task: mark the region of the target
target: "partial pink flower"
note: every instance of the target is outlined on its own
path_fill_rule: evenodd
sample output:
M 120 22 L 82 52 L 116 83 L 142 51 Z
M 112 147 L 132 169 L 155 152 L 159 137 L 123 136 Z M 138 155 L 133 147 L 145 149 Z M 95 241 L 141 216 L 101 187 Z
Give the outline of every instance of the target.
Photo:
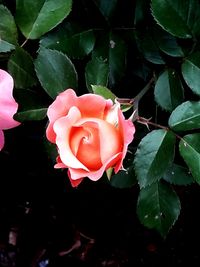
M 58 150 L 57 165 L 56 163 L 55 168 L 68 168 L 68 175 L 71 182 L 72 186 L 78 186 L 85 176 L 94 181 L 99 180 L 108 168 L 113 167 L 116 174 L 121 169 L 123 169 L 123 161 L 126 155 L 128 146 L 132 141 L 134 136 L 135 128 L 131 121 L 125 119 L 120 107 L 119 103 L 113 104 L 112 100 L 106 100 L 102 97 L 94 94 L 87 94 L 77 97 L 75 92 L 71 89 L 67 89 L 67 90 L 58 95 L 54 102 L 49 106 L 47 114 L 49 119 L 49 123 L 46 131 L 47 139 L 56 145 Z
M 13 90 L 14 84 L 13 79 L 10 74 L 5 71 L 0 69 L 0 150 L 3 148 L 4 144 L 4 135 L 3 130 L 5 130 L 13 128 L 19 125 L 20 123 L 14 120 L 13 117 L 16 112 L 17 112 L 18 106 L 18 105 L 13 97 Z

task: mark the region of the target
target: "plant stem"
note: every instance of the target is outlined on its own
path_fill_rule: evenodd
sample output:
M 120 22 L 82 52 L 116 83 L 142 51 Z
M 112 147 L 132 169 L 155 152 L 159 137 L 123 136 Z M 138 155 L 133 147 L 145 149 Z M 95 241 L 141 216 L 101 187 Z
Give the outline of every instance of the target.
M 152 77 L 145 87 L 137 94 L 139 95 L 135 95 L 137 96 L 133 99 L 134 104 L 137 100 L 138 103 L 139 101 L 146 93 L 151 87 L 151 86 L 154 81 L 154 77 Z
M 130 104 L 130 105 L 134 104 L 134 108 L 137 104 L 138 105 L 139 100 L 140 100 L 151 87 L 151 86 L 154 81 L 154 77 L 152 77 L 145 87 L 133 98 L 117 98 L 116 100 L 121 104 Z M 135 107 L 134 109 L 136 109 Z
M 139 109 L 139 103 L 140 99 L 144 96 L 151 87 L 151 86 L 155 79 L 153 78 L 155 77 L 152 77 L 145 87 L 138 93 L 138 95 L 132 99 L 129 100 L 133 103 L 134 107 L 134 111 L 132 115 L 131 116 L 131 120 L 134 122 L 139 116 L 138 107 Z
M 150 119 L 148 119 L 141 117 L 138 116 L 136 119 L 137 122 L 145 125 L 148 127 L 148 125 L 151 125 L 157 128 L 163 129 L 167 131 L 173 131 L 168 127 L 164 126 L 150 121 Z M 182 140 L 182 137 L 175 133 L 174 132 L 175 135 L 178 139 Z
M 20 47 L 22 48 L 27 42 L 29 39 L 25 39 L 25 40 L 21 45 Z
M 137 119 L 138 122 L 142 124 L 149 125 L 151 125 L 155 127 L 163 129 L 167 131 L 171 130 L 167 127 L 156 123 L 152 122 L 148 119 L 141 117 L 138 116 Z

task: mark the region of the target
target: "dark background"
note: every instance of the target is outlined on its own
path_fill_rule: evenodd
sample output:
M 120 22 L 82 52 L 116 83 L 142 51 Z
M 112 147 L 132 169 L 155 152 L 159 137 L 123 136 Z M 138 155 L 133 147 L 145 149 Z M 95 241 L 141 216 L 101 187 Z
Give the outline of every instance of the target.
M 1 168 L 0 201 L 0 266 L 35 267 L 51 266 L 49 267 L 80 266 L 185 266 L 187 261 L 191 266 L 198 266 L 200 259 L 198 242 L 200 235 L 199 226 L 200 220 L 198 215 L 199 203 L 199 189 L 197 185 L 175 188 L 181 200 L 182 208 L 179 218 L 164 240 L 158 233 L 143 226 L 138 220 L 136 212 L 137 198 L 140 189 L 136 185 L 128 189 L 115 189 L 104 179 L 94 183 L 86 179 L 78 188 L 72 188 L 68 180 L 66 171 L 57 170 L 53 169 L 53 162 L 48 158 L 42 137 L 44 133 L 38 133 L 38 129 L 45 129 L 46 121 L 44 120 L 38 128 L 38 123 L 29 123 L 5 132 L 6 138 L 6 145 L 0 155 Z M 14 244 L 9 236 L 14 234 Z M 74 243 L 78 247 L 73 249 Z
M 137 185 L 127 189 L 118 189 L 111 186 L 105 178 L 95 183 L 86 179 L 82 182 L 78 188 L 72 188 L 69 182 L 66 170 L 57 170 L 53 168 L 54 163 L 48 153 L 44 141 L 47 119 L 37 122 L 26 122 L 18 127 L 5 132 L 6 143 L 4 148 L 0 153 L 0 164 L 1 168 L 0 181 L 0 267 L 59 267 L 76 266 L 99 267 L 107 266 L 112 267 L 147 266 L 184 266 L 188 264 L 192 266 L 199 266 L 200 262 L 199 242 L 200 238 L 199 199 L 199 186 L 195 184 L 175 187 L 181 202 L 181 214 L 165 239 L 160 236 L 156 231 L 146 228 L 139 222 L 136 211 L 139 189 Z M 135 1 L 118 1 L 116 11 L 110 19 L 109 24 L 95 6 L 93 1 L 87 0 L 74 1 L 74 10 L 67 19 L 76 21 L 86 28 L 102 28 L 107 32 L 115 28 L 134 28 Z M 114 93 L 121 97 L 133 97 L 145 86 L 146 82 L 136 75 L 140 66 L 144 59 L 140 57 L 138 51 L 132 42 L 123 31 L 118 31 L 124 38 L 128 47 L 127 66 L 126 72 L 122 79 L 114 88 Z M 88 57 L 81 61 L 74 61 L 79 77 L 79 87 L 77 91 L 79 95 L 87 92 L 84 79 L 84 68 L 90 58 Z M 146 97 L 140 104 L 141 115 L 153 117 L 155 103 L 153 93 L 148 93 Z M 38 41 L 31 41 L 26 44 L 26 49 L 35 56 L 38 46 Z M 150 12 L 139 26 L 140 31 L 152 23 Z M 151 75 L 152 69 L 157 70 L 160 66 L 145 62 L 146 75 Z M 134 140 L 134 147 L 137 147 L 138 142 L 146 132 L 143 127 L 143 131 L 138 131 Z M 1 1 L 15 14 L 15 0 L 11 1 Z M 38 86 L 45 103 L 49 104 L 52 100 Z M 160 112 L 158 119 L 166 125 L 167 117 L 166 113 Z M 174 61 L 170 58 L 168 64 L 174 65 Z

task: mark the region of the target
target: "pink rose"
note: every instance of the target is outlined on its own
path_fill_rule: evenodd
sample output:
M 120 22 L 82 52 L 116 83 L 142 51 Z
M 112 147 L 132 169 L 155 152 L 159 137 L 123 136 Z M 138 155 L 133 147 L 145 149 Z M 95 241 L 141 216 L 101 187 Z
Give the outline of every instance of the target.
M 135 130 L 133 123 L 129 120 L 125 120 L 122 112 L 119 103 L 113 104 L 112 100 L 106 100 L 102 97 L 94 94 L 87 94 L 77 97 L 75 93 L 71 88 L 58 95 L 54 102 L 49 106 L 47 114 L 49 119 L 49 124 L 46 131 L 46 134 L 49 141 L 57 145 L 58 152 L 59 154 L 55 168 L 68 168 L 68 173 L 72 186 L 78 186 L 85 176 L 94 181 L 98 180 L 108 168 L 113 167 L 116 174 L 122 167 L 122 163 L 127 151 L 128 144 L 132 141 Z
M 14 120 L 13 117 L 16 112 L 17 112 L 18 106 L 18 105 L 13 97 L 13 88 L 14 84 L 13 79 L 6 71 L 0 69 L 0 150 L 3 148 L 4 144 L 4 135 L 3 130 L 13 128 L 19 125 L 20 123 Z

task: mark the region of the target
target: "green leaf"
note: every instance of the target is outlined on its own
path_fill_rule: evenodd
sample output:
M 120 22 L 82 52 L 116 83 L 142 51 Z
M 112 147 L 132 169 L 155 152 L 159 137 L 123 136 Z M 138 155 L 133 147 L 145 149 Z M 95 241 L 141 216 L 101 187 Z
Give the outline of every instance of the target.
M 76 88 L 77 86 L 77 74 L 75 68 L 73 64 L 67 56 L 60 52 L 55 50 L 46 49 L 42 48 L 44 49 L 41 49 L 35 62 L 35 68 L 37 76 L 41 84 L 46 92 L 53 98 L 54 98 L 61 92 L 68 88 Z
M 111 18 L 115 10 L 118 0 L 106 1 L 108 0 L 93 0 L 99 9 L 103 16 L 107 19 Z
M 106 87 L 98 85 L 91 85 L 92 91 L 94 93 L 98 95 L 100 95 L 104 97 L 106 99 L 111 99 L 113 102 L 114 103 L 116 98 L 118 97 L 110 91 L 112 90 L 110 90 Z M 132 104 L 126 103 L 128 104 L 120 104 L 120 109 L 123 111 L 121 112 L 125 112 L 127 111 L 133 107 L 133 104 Z
M 14 48 L 17 43 L 17 39 L 18 35 L 17 32 L 17 28 L 13 17 L 11 13 L 5 6 L 1 5 L 0 6 L 0 48 L 0 52 L 8 52 L 14 49 Z
M 172 164 L 167 170 L 163 176 L 164 180 L 165 180 L 170 183 L 176 185 L 188 185 L 194 182 L 194 180 L 187 168 L 181 166 L 176 164 Z
M 181 47 L 177 42 L 177 39 L 173 36 L 160 28 L 161 29 L 156 29 L 158 28 L 154 29 L 154 35 L 156 38 L 156 42 L 160 50 L 164 53 L 170 56 L 175 57 L 183 57 L 184 55 L 183 51 Z
M 17 121 L 22 122 L 26 121 L 41 120 L 45 118 L 46 117 L 47 109 L 48 108 L 41 108 L 39 109 L 33 109 L 21 112 L 16 113 L 14 117 Z
M 114 103 L 114 101 L 116 98 L 116 96 L 107 88 L 103 86 L 93 85 L 92 86 L 92 90 L 94 93 L 95 94 L 99 95 L 105 98 L 106 99 L 111 99 Z
M 27 39 L 36 39 L 40 37 L 44 34 L 52 29 L 56 26 L 66 18 L 70 12 L 72 7 L 72 0 L 33 0 L 35 1 L 29 0 L 16 0 L 16 20 L 19 27 L 22 32 Z
M 177 72 L 176 71 L 172 69 L 168 69 L 161 74 L 156 82 L 155 87 L 154 93 L 156 102 L 164 109 L 168 111 L 172 111 L 175 108 L 181 103 L 183 102 L 183 97 L 184 99 L 183 92 L 183 88 L 179 77 Z
M 69 57 L 76 58 L 81 58 L 87 55 L 93 50 L 95 42 L 95 37 L 93 31 L 94 30 L 88 30 L 83 32 L 74 34 L 74 35 L 69 38 L 66 39 L 66 53 Z
M 126 64 L 126 55 L 127 49 L 125 44 L 121 37 L 115 34 L 111 33 L 110 32 L 109 36 L 105 35 L 101 36 L 102 37 L 96 41 L 97 45 L 94 50 L 93 55 L 93 57 L 101 58 L 104 62 L 108 64 L 109 73 L 108 78 L 108 84 L 111 89 L 123 76 L 125 72 Z
M 33 60 L 30 54 L 20 47 L 18 47 L 12 54 L 8 62 L 8 69 L 10 73 L 13 77 L 15 82 L 15 87 L 18 88 L 27 88 L 32 86 L 36 84 L 37 82 L 35 74 Z
M 181 207 L 180 201 L 177 195 L 173 189 L 168 185 L 164 183 L 159 182 L 151 185 L 141 190 L 138 198 L 137 209 L 137 213 L 140 220 L 142 224 L 149 228 L 155 229 L 164 237 L 165 237 L 174 224 L 178 218 L 180 213 Z
M 152 76 L 152 71 L 150 67 L 149 65 L 148 67 L 148 62 L 139 60 L 139 61 L 135 66 L 134 64 L 133 71 L 132 69 L 134 75 L 143 80 L 146 81 L 151 74 Z
M 179 150 L 181 155 L 185 161 L 190 170 L 191 173 L 197 183 L 200 184 L 200 134 L 198 133 L 194 133 L 196 134 L 190 134 L 183 137 L 179 144 Z
M 200 128 L 200 101 L 194 102 L 196 101 L 186 101 L 177 107 L 171 114 L 169 118 L 169 127 L 176 131 L 186 131 Z
M 89 30 L 75 29 L 78 28 L 68 23 L 63 25 L 57 29 L 53 32 L 51 32 L 43 37 L 40 42 L 40 45 L 46 48 L 55 49 L 60 51 L 68 55 L 69 57 L 78 59 L 83 57 L 87 55 L 93 50 L 95 42 L 95 38 L 93 30 Z
M 113 187 L 120 188 L 129 188 L 136 184 L 137 180 L 135 175 L 134 168 L 135 167 L 131 166 L 127 168 L 126 171 L 121 171 L 118 173 L 112 176 L 111 177 L 110 183 Z
M 183 64 L 182 65 L 182 72 L 184 79 L 188 85 L 194 93 L 200 95 L 200 52 L 195 52 L 197 53 L 194 53 L 184 60 Z
M 94 84 L 96 85 L 107 86 L 108 82 L 108 78 L 109 70 L 108 63 L 105 62 L 102 58 L 92 57 L 91 61 L 88 62 L 86 66 L 85 73 L 86 82 L 88 90 L 91 91 L 92 91 L 91 85 Z
M 154 130 L 145 136 L 140 142 L 136 152 L 134 161 L 135 169 L 138 181 L 141 188 L 150 185 L 155 182 L 159 180 L 163 175 L 170 164 L 172 163 L 174 156 L 175 135 L 172 132 L 163 130 Z
M 161 27 L 173 35 L 177 37 L 184 38 L 190 38 L 193 36 L 199 35 L 200 31 L 200 6 L 197 0 L 175 0 L 177 1 L 171 0 L 152 0 L 151 3 L 152 13 L 154 18 Z
M 108 57 L 109 65 L 109 86 L 112 87 L 115 85 L 116 81 L 120 80 L 122 77 L 125 71 L 126 61 L 126 47 L 124 41 L 119 37 L 118 36 L 111 33 L 110 35 L 109 48 L 109 53 Z
M 105 172 L 108 179 L 109 180 L 110 180 L 113 173 L 113 169 L 114 171 L 113 167 L 111 167 L 107 169 L 106 172 Z
M 3 52 L 10 52 L 10 51 L 15 49 L 15 46 L 14 45 L 9 43 L 6 41 L 0 39 L 0 53 Z
M 132 104 L 121 104 L 120 109 L 123 111 L 121 112 L 125 112 L 131 109 L 134 105 Z
M 138 48 L 141 52 L 146 60 L 154 64 L 165 64 L 165 61 L 164 61 L 159 49 L 158 45 L 155 39 L 154 35 L 151 30 L 147 29 L 143 30 L 145 31 L 136 32 L 135 35 Z
M 144 21 L 147 17 L 147 16 L 149 9 L 149 2 L 145 0 L 136 0 L 135 3 L 136 1 L 135 8 L 135 12 L 134 25 L 136 26 Z

